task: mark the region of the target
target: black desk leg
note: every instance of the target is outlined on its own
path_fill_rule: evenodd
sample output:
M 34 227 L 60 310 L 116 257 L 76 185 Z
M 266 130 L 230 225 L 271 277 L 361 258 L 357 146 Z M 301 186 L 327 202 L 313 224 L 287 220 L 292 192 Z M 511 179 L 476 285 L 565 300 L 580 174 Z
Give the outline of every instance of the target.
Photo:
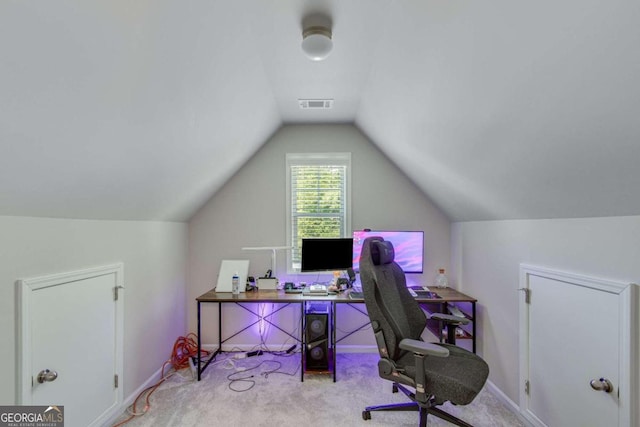
M 218 338 L 219 336 L 218 344 L 219 342 L 218 349 L 216 350 L 216 354 L 223 351 L 221 347 L 222 343 L 222 303 L 218 302 L 218 331 Z
M 305 303 L 304 301 L 300 304 L 301 310 L 300 325 L 301 337 L 300 341 L 302 345 L 301 352 L 300 368 L 301 374 L 301 382 L 305 381 L 304 380 L 304 371 L 305 369 L 304 360 L 306 352 L 306 339 L 305 328 L 306 324 L 305 319 Z
M 198 300 L 197 307 L 197 353 L 198 351 L 197 358 L 197 380 L 200 381 L 201 379 L 201 368 L 200 370 L 201 364 L 201 304 Z
M 475 355 L 476 351 L 476 344 L 477 334 L 476 327 L 478 319 L 477 320 L 476 313 L 476 304 L 477 303 L 473 302 L 471 303 L 472 309 L 472 322 L 473 320 L 472 329 L 473 334 L 472 345 L 473 352 Z
M 337 306 L 335 302 L 332 302 L 331 307 L 332 311 L 331 330 L 331 344 L 332 348 L 333 368 L 333 382 L 336 382 L 336 375 L 337 367 L 336 360 L 337 362 L 336 333 L 336 316 Z
M 219 343 L 218 347 L 210 356 L 205 364 L 201 368 L 201 355 L 202 351 L 201 336 L 201 307 L 200 302 L 198 302 L 197 313 L 197 329 L 198 335 L 197 339 L 198 347 L 198 353 L 197 358 L 198 364 L 197 368 L 198 376 L 198 381 L 200 381 L 202 372 L 204 372 L 209 365 L 216 357 L 221 351 L 221 342 L 222 338 L 221 331 L 222 328 L 221 323 L 221 302 L 218 302 L 219 314 Z

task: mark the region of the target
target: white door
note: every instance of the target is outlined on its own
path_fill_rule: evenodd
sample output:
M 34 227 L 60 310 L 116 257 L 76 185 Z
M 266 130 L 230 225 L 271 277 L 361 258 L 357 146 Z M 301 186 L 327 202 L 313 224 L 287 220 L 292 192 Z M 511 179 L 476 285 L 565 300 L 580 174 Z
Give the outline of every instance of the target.
M 121 383 L 122 346 L 121 341 L 122 267 L 115 268 L 104 268 L 22 281 L 22 344 L 21 348 L 22 372 L 22 405 L 64 405 L 65 425 L 69 427 L 99 425 L 117 409 L 122 401 Z M 38 377 L 48 369 L 49 374 Z
M 524 324 L 526 328 L 522 333 L 521 352 L 521 375 L 523 390 L 521 394 L 521 407 L 523 414 L 537 425 L 552 427 L 578 426 L 582 427 L 627 426 L 631 417 L 630 399 L 633 394 L 629 379 L 632 370 L 630 349 L 631 321 L 628 315 L 632 301 L 624 291 L 631 285 L 612 286 L 611 282 L 595 281 L 564 273 L 535 270 L 529 270 L 524 273 L 523 285 L 529 294 L 529 304 L 523 296 Z M 596 388 L 606 388 L 610 384 L 610 392 L 594 389 L 591 384 L 592 379 Z

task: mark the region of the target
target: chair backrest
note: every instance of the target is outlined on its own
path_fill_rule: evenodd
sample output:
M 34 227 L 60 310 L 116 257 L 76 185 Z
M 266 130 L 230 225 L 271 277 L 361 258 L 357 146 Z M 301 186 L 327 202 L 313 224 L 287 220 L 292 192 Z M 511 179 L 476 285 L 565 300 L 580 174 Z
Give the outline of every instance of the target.
M 408 291 L 404 273 L 398 264 L 394 262 L 394 251 L 392 243 L 380 237 L 370 237 L 364 240 L 360 263 L 360 274 L 365 303 L 375 334 L 381 356 L 395 360 L 401 357 L 405 353 L 399 347 L 399 343 L 402 339 L 409 338 L 419 340 L 427 321 L 426 316 L 418 304 Z M 379 342 L 381 335 L 384 343 Z

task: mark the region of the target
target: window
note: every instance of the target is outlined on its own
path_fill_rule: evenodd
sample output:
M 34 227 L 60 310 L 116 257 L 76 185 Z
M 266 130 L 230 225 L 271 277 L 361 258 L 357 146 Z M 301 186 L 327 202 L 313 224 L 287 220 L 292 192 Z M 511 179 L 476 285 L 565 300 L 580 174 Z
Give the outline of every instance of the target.
M 350 208 L 350 169 L 351 157 L 350 153 L 328 153 L 314 154 L 307 153 L 303 154 L 286 154 L 287 194 L 287 244 L 294 248 L 288 252 L 287 261 L 287 268 L 289 273 L 300 272 L 301 260 L 301 243 L 303 238 L 320 237 L 350 237 L 351 233 Z

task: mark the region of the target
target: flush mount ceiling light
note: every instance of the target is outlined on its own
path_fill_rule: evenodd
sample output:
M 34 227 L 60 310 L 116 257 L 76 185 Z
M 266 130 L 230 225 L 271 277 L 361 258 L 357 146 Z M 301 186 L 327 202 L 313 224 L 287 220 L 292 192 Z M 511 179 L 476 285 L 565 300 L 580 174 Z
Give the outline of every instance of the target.
M 325 59 L 330 53 L 333 46 L 331 29 L 325 26 L 315 25 L 303 29 L 303 34 L 302 49 L 308 58 L 314 61 L 320 61 Z
M 331 109 L 333 106 L 333 99 L 298 99 L 299 107 L 302 109 Z

